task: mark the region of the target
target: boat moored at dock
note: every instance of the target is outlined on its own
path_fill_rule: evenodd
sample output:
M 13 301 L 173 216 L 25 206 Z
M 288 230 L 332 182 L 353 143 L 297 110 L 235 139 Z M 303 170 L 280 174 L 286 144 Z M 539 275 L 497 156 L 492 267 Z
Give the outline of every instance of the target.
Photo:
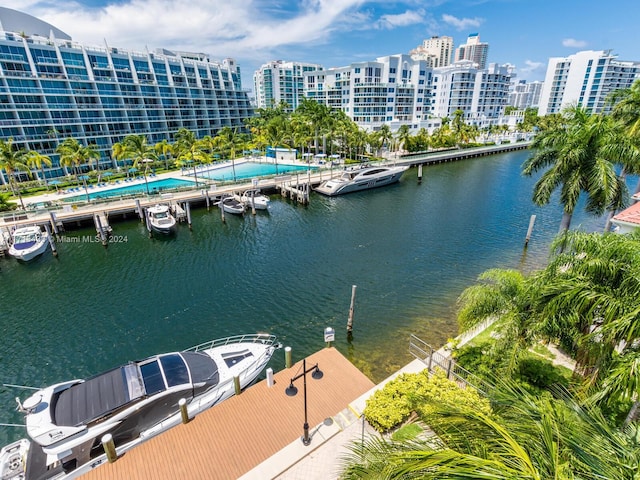
M 172 214 L 168 205 L 160 204 L 156 204 L 156 205 L 147 209 L 148 218 L 151 229 L 162 234 L 170 234 L 175 230 L 176 224 L 176 220 Z
M 334 196 L 388 185 L 399 181 L 401 176 L 410 166 L 403 166 L 365 165 L 363 166 L 345 169 L 340 177 L 322 182 L 315 190 L 320 193 L 329 196 Z
M 13 232 L 12 239 L 12 244 L 9 249 L 8 253 L 19 261 L 28 262 L 42 254 L 47 250 L 49 242 L 48 234 L 42 230 L 39 226 L 28 226 L 18 228 Z
M 85 380 L 80 379 L 59 383 L 39 390 L 18 405 L 25 416 L 28 440 L 21 440 L 5 447 L 0 456 L 0 471 L 16 471 L 23 476 L 2 476 L 1 479 L 73 479 L 107 461 L 101 441 L 104 435 L 110 434 L 120 455 L 126 451 L 180 423 L 184 419 L 179 405 L 184 399 L 188 418 L 192 417 L 233 396 L 236 390 L 236 376 L 241 389 L 250 385 L 265 368 L 275 350 L 279 347 L 274 336 L 265 334 L 255 334 L 224 338 L 208 342 L 183 351 L 156 355 L 115 368 Z M 17 450 L 21 461 L 16 466 L 14 458 Z
M 251 189 L 247 190 L 241 195 L 240 200 L 248 209 L 252 207 L 258 210 L 267 210 L 269 206 L 270 200 L 268 196 L 264 194 L 258 189 Z
M 221 198 L 219 202 L 216 202 L 225 212 L 238 215 L 242 215 L 245 211 L 245 206 L 239 199 L 234 196 L 226 195 Z

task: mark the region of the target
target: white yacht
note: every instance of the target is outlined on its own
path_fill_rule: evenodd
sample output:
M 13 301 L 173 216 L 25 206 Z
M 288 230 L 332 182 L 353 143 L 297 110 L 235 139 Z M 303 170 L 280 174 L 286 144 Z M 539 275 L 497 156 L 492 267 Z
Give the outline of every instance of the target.
M 48 233 L 42 231 L 39 226 L 18 227 L 13 233 L 12 238 L 12 244 L 9 250 L 9 254 L 19 260 L 25 262 L 32 260 L 46 251 L 49 245 Z
M 176 220 L 172 214 L 168 205 L 158 204 L 147 209 L 149 221 L 151 228 L 158 233 L 167 234 L 171 233 L 175 230 Z
M 405 171 L 410 167 L 406 166 L 398 166 L 369 165 L 345 169 L 339 178 L 332 179 L 325 181 L 315 188 L 315 191 L 328 196 L 334 196 L 388 185 L 397 182 Z
M 240 200 L 247 208 L 256 207 L 254 209 L 267 210 L 269 206 L 270 200 L 268 196 L 263 194 L 259 189 L 251 189 L 247 190 L 241 195 Z
M 22 402 L 18 399 L 19 408 L 25 415 L 28 439 L 22 439 L 3 448 L 0 452 L 0 476 L 1 480 L 62 479 L 76 478 L 107 461 L 101 441 L 104 434 L 112 434 L 118 455 L 182 422 L 179 402 L 184 398 L 189 419 L 235 394 L 235 377 L 239 377 L 240 389 L 249 386 L 265 368 L 275 350 L 280 347 L 273 335 L 255 334 L 218 339 L 183 351 L 157 355 L 112 369 L 91 378 L 60 383 L 41 389 Z

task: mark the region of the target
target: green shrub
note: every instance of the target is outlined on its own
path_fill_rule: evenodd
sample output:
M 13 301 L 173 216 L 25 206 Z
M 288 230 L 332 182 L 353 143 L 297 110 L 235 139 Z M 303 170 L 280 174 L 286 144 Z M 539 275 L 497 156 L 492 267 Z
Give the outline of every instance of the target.
M 520 359 L 518 363 L 518 370 L 519 380 L 538 388 L 546 390 L 553 385 L 569 386 L 567 380 L 550 361 L 540 358 L 529 357 Z
M 444 373 L 440 372 L 430 376 L 426 370 L 415 374 L 402 374 L 377 391 L 367 400 L 364 412 L 365 418 L 378 432 L 384 432 L 404 422 L 414 410 L 422 417 L 427 416 L 436 406 L 445 404 L 460 406 L 468 406 L 477 410 L 490 411 L 489 402 L 485 399 L 481 398 L 477 392 L 471 388 L 463 389 L 445 377 Z

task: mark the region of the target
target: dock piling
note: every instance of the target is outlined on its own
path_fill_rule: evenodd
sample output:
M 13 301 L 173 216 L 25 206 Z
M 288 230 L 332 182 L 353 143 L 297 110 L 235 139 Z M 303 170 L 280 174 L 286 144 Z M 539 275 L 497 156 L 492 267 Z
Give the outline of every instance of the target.
M 113 463 L 118 459 L 117 454 L 113 438 L 111 434 L 106 434 L 102 437 L 101 442 L 102 444 L 109 463 Z
M 144 213 L 144 218 L 146 226 L 146 227 L 148 231 L 149 238 L 151 238 L 153 237 L 151 225 L 148 212 L 145 208 Z
M 234 387 L 235 395 L 239 395 L 241 394 L 241 390 L 240 377 L 237 375 L 236 374 L 233 378 Z
M 51 233 L 50 228 L 48 224 L 45 224 L 45 229 L 47 233 L 49 243 L 54 257 L 57 257 L 58 255 L 54 240 L 53 239 Z
M 96 229 L 101 240 L 102 245 L 105 247 L 109 246 L 108 245 L 107 237 L 102 224 L 99 214 L 94 214 L 94 220 L 96 228 Z
M 531 215 L 528 229 L 525 241 L 525 243 L 524 247 L 527 248 L 532 232 L 536 218 L 536 214 L 532 214 L 534 215 Z
M 292 350 L 290 346 L 288 346 L 284 348 L 285 358 L 285 368 L 291 368 L 292 364 Z
M 210 209 L 210 199 L 208 189 L 206 189 L 204 190 L 206 205 L 207 211 L 211 210 Z
M 223 197 L 221 197 L 218 205 L 220 209 L 221 215 L 221 219 L 224 224 L 226 222 L 225 217 L 225 212 L 223 206 Z
M 251 209 L 252 215 L 256 215 L 255 200 L 255 188 L 251 193 Z
M 353 327 L 354 307 L 356 291 L 357 286 L 352 284 L 352 289 L 351 300 L 348 319 L 347 324 L 347 339 L 351 339 L 353 335 L 352 333 Z
M 139 199 L 136 199 L 135 202 L 136 207 L 139 217 L 141 221 L 145 221 L 146 212 L 147 211 L 142 209 Z
M 419 164 L 418 167 L 418 183 L 420 184 L 422 181 L 423 171 L 422 173 L 423 168 L 423 164 Z
M 190 202 L 186 202 L 185 205 L 187 220 L 188 226 L 191 231 L 192 228 L 191 216 L 190 207 Z M 208 201 L 208 197 L 207 195 L 207 199 Z M 207 204 L 207 208 L 209 208 L 208 206 Z
M 182 398 L 181 398 L 178 403 L 181 415 L 181 420 L 183 424 L 187 424 L 190 421 L 188 412 L 187 407 L 186 399 Z
M 50 211 L 49 214 L 50 214 L 51 224 L 52 229 L 55 234 L 57 239 L 59 236 L 59 232 L 57 224 L 57 219 L 55 213 L 56 212 Z

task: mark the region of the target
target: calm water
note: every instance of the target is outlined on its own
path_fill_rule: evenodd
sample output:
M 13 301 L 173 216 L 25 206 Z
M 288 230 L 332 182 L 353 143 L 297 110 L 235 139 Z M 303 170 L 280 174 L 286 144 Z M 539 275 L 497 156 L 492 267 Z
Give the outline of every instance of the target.
M 295 165 L 285 164 L 257 163 L 253 162 L 245 162 L 234 165 L 230 165 L 225 167 L 212 169 L 198 174 L 199 177 L 208 178 L 212 180 L 225 181 L 230 181 L 234 180 L 234 174 L 236 180 L 264 176 L 298 172 L 299 173 L 308 171 L 308 167 Z
M 418 185 L 416 168 L 407 171 L 398 185 L 334 198 L 313 195 L 309 207 L 298 206 L 272 195 L 271 212 L 241 218 L 229 215 L 224 225 L 217 210 L 193 210 L 193 231 L 182 225 L 174 237 L 150 240 L 143 225 L 135 220 L 113 224 L 116 242 L 107 249 L 87 239 L 96 235 L 93 229 L 69 232 L 58 245 L 59 259 L 48 254 L 26 266 L 9 259 L 0 260 L 0 327 L 3 343 L 0 353 L 0 382 L 37 386 L 91 375 L 124 362 L 156 353 L 181 349 L 215 338 L 243 333 L 270 332 L 292 348 L 296 360 L 323 347 L 323 330 L 327 325 L 336 328 L 336 347 L 376 382 L 412 360 L 408 353 L 408 334 L 414 333 L 437 346 L 456 334 L 455 299 L 483 271 L 492 267 L 533 269 L 545 264 L 550 240 L 557 232 L 561 216 L 561 207 L 534 208 L 530 200 L 534 180 L 520 176 L 520 166 L 529 153 L 523 151 L 425 168 L 423 184 Z M 0 422 L 19 423 L 22 419 L 14 409 L 16 394 L 24 398 L 28 392 L 0 387 Z M 353 284 L 357 287 L 353 343 L 346 342 L 346 323 Z M 575 216 L 573 228 L 581 224 L 585 230 L 602 230 L 604 220 L 586 218 L 582 211 Z M 24 434 L 23 430 L 0 427 L 0 446 Z M 523 254 L 523 245 L 531 213 L 538 215 L 528 251 Z M 283 353 L 279 351 L 271 362 L 274 369 L 283 368 Z

